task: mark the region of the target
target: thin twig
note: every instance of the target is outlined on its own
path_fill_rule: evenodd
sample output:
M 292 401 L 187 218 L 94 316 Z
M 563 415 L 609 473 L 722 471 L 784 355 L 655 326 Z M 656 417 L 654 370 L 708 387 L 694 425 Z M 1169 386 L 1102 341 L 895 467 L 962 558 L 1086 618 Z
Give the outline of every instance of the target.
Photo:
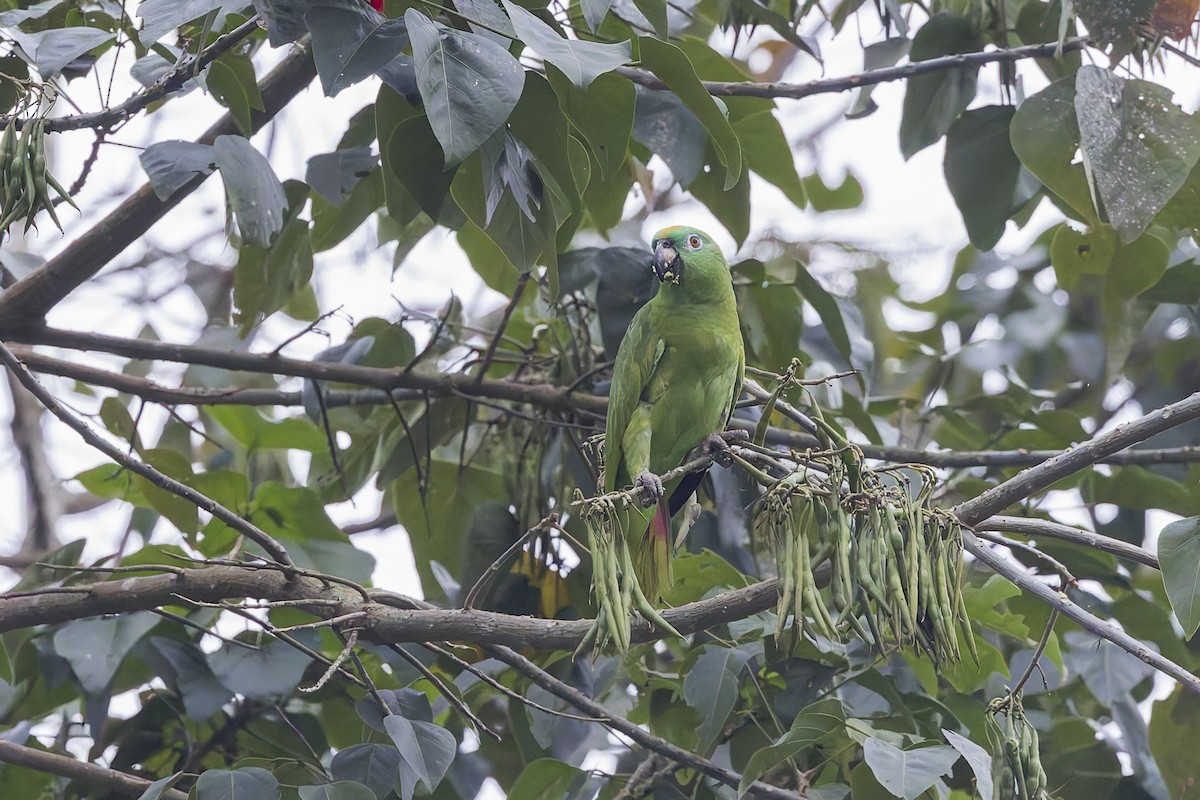
M 53 775 L 63 776 L 101 793 L 111 792 L 134 798 L 142 796 L 150 785 L 151 781 L 74 758 L 22 745 L 0 738 L 0 762 Z M 187 800 L 189 794 L 170 787 L 157 795 L 164 800 Z
M 1032 655 L 1029 663 L 1011 690 L 1012 695 L 1019 695 L 1035 669 L 1038 668 L 1038 663 L 1048 643 L 1059 614 L 1057 609 L 1052 608 L 1040 640 Z
M 264 531 L 200 492 L 162 473 L 144 462 L 133 458 L 98 435 L 84 422 L 73 415 L 45 389 L 4 343 L 0 341 L 0 359 L 25 387 L 56 417 L 79 434 L 85 442 L 128 470 L 141 476 L 160 488 L 182 498 L 210 514 L 257 544 L 279 563 L 288 565 L 292 563 L 283 545 Z
M 1112 554 L 1120 558 L 1133 561 L 1158 570 L 1160 566 L 1156 555 L 1143 548 L 1128 542 L 1051 521 L 1029 518 L 996 515 L 973 526 L 974 531 L 998 531 L 1038 537 L 1047 537 L 1071 542 Z
M 464 610 L 470 610 L 474 609 L 474 603 L 480 593 L 495 576 L 502 566 L 507 563 L 509 559 L 536 535 L 557 525 L 559 514 L 556 512 L 549 515 L 527 531 L 511 545 L 497 558 L 488 567 L 479 577 L 466 596 L 462 605 Z

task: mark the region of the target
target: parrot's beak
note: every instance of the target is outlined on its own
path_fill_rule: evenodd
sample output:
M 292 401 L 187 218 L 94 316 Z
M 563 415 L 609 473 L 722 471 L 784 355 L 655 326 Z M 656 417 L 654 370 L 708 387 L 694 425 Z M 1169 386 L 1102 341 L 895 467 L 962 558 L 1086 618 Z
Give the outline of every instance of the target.
M 660 282 L 667 283 L 679 284 L 683 269 L 683 263 L 671 240 L 666 238 L 658 240 L 655 244 L 653 263 L 653 270 Z

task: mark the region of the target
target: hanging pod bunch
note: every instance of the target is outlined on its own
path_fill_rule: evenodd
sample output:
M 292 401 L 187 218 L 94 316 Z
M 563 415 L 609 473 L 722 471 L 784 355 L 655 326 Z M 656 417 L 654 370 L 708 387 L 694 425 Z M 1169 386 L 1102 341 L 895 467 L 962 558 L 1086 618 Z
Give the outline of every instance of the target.
M 786 479 L 777 483 L 764 495 L 757 519 L 759 530 L 768 534 L 776 555 L 779 584 L 779 595 L 775 636 L 779 641 L 790 630 L 792 647 L 803 632 L 807 618 L 812 620 L 811 632 L 832 640 L 840 640 L 840 635 L 819 590 L 813 571 L 814 566 L 829 557 L 831 551 L 818 518 L 817 508 L 823 508 L 822 498 L 814 495 L 814 488 L 805 482 Z
M 836 641 L 851 632 L 883 649 L 886 642 L 919 647 L 938 663 L 960 660 L 960 633 L 977 662 L 973 632 L 961 599 L 962 535 L 957 518 L 928 506 L 935 480 L 928 474 L 914 500 L 903 485 L 885 485 L 879 474 L 863 469 L 855 471 L 859 489 L 841 494 L 842 471 L 835 462 L 826 474 L 792 474 L 773 484 L 760 500 L 756 526 L 774 546 L 780 590 L 776 639 L 791 629 L 793 644 L 808 623 L 812 632 Z M 814 579 L 814 568 L 827 558 L 830 562 L 829 595 L 832 613 Z
M 1019 695 L 1008 695 L 990 702 L 986 730 L 992 752 L 992 766 L 995 800 L 1047 800 L 1051 797 L 1047 785 L 1047 777 L 1040 761 L 1040 748 L 1037 730 L 1030 723 L 1023 710 Z M 1005 718 L 1003 723 L 999 719 L 1001 715 Z
M 15 223 L 25 219 L 25 232 L 35 225 L 35 218 L 40 211 L 46 210 L 61 233 L 62 227 L 55 210 L 55 203 L 50 194 L 51 189 L 62 200 L 78 209 L 71 196 L 48 170 L 45 148 L 45 118 L 33 117 L 17 132 L 15 115 L 10 119 L 0 139 L 0 237 Z

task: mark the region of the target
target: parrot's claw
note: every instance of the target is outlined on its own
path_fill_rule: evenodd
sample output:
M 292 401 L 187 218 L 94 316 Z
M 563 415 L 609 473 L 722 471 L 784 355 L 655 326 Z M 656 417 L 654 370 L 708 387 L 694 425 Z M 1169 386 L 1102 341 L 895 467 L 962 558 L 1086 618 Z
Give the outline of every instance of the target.
M 710 434 L 703 443 L 703 450 L 706 454 L 711 455 L 716 463 L 723 467 L 728 467 L 733 463 L 731 447 L 733 444 L 748 441 L 749 437 L 748 432 L 741 430 L 732 430 Z
M 648 508 L 660 502 L 665 497 L 665 490 L 661 479 L 653 473 L 647 471 L 640 474 L 634 482 L 634 489 L 638 491 L 638 499 L 643 508 Z

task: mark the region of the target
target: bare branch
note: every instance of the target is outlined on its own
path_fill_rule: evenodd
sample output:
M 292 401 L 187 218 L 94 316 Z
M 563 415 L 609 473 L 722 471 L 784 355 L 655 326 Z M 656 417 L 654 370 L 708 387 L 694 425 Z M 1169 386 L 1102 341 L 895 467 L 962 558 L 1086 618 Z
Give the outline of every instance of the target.
M 141 796 L 151 784 L 151 781 L 70 757 L 41 750 L 0 739 L 0 761 L 10 764 L 68 778 L 93 789 L 116 793 L 135 798 Z M 162 791 L 159 797 L 169 800 L 187 800 L 187 793 L 171 788 Z
M 1157 570 L 1160 566 L 1156 555 L 1134 544 L 1048 520 L 998 515 L 989 518 L 973 526 L 975 531 L 991 531 L 1006 532 L 1038 537 L 1047 537 L 1076 543 L 1115 555 L 1120 558 L 1143 564 Z
M 135 115 L 150 105 L 180 89 L 203 69 L 247 38 L 259 29 L 258 19 L 254 16 L 235 29 L 221 36 L 205 48 L 195 57 L 184 60 L 154 84 L 135 94 L 125 101 L 97 112 L 81 114 L 47 120 L 45 127 L 46 132 L 77 130 L 82 128 L 107 129 Z M 23 129 L 26 120 L 17 118 L 17 130 Z M 0 126 L 7 125 L 9 118 L 0 115 Z
M 1023 591 L 1035 596 L 1088 631 L 1111 642 L 1161 672 L 1175 679 L 1193 692 L 1200 693 L 1200 679 L 1186 669 L 1154 651 L 1122 630 L 1114 623 L 1101 620 L 1071 601 L 1066 594 L 1055 590 L 1027 573 L 1022 566 L 1007 559 L 990 549 L 971 531 L 964 529 L 963 533 L 965 550 Z
M 482 644 L 500 644 L 548 650 L 573 650 L 586 634 L 591 620 L 550 620 L 482 611 L 428 609 L 401 595 L 372 590 L 367 603 L 356 590 L 304 572 L 269 564 L 251 564 L 182 569 L 178 572 L 72 586 L 70 592 L 55 592 L 52 588 L 0 596 L 0 632 L 121 612 L 150 609 L 179 602 L 179 598 L 210 603 L 242 598 L 301 601 L 314 600 L 313 604 L 296 603 L 306 612 L 323 619 L 359 612 L 366 614 L 361 625 L 375 641 L 387 642 L 426 642 L 449 641 Z M 706 629 L 769 609 L 777 600 L 776 584 L 772 579 L 663 612 L 665 617 L 683 634 Z M 634 642 L 649 642 L 662 638 L 664 633 L 643 620 L 634 621 Z
M 186 500 L 209 513 L 260 546 L 273 558 L 283 564 L 290 564 L 291 560 L 284 547 L 266 532 L 200 492 L 173 479 L 147 464 L 132 457 L 97 434 L 85 423 L 73 415 L 44 388 L 6 345 L 0 342 L 0 359 L 27 390 L 36 397 L 56 417 L 79 434 L 87 444 L 99 450 L 121 466 L 143 477 L 159 487 Z
M 900 66 L 877 69 L 843 77 L 810 81 L 806 83 L 724 82 L 705 81 L 703 86 L 711 95 L 798 99 L 820 94 L 839 93 L 867 86 L 911 78 L 915 76 L 958 69 L 970 69 L 993 63 L 1010 63 L 1032 58 L 1053 58 L 1059 53 L 1084 49 L 1089 43 L 1083 39 L 1071 39 L 1059 44 L 1058 42 L 989 51 L 954 55 L 914 62 Z M 663 90 L 669 89 L 658 77 L 645 70 L 629 67 L 620 67 L 615 72 L 631 81 L 650 89 Z
M 1025 470 L 1012 478 L 951 509 L 965 525 L 971 526 L 1080 470 L 1096 464 L 1105 457 L 1143 441 L 1155 435 L 1200 417 L 1200 391 L 1184 399 L 1156 410 L 1136 420 L 1119 425 L 1115 429 L 1069 449 L 1045 462 Z

